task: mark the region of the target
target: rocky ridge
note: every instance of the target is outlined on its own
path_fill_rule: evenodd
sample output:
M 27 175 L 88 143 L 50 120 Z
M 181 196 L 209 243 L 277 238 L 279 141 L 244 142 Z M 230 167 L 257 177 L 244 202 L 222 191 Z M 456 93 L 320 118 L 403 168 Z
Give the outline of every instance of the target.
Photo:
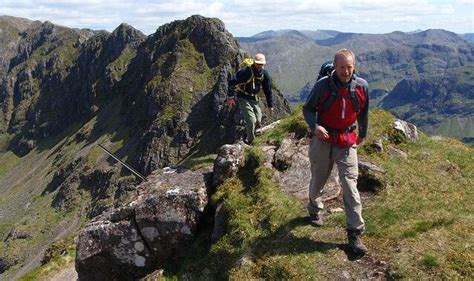
M 0 190 L 8 204 L 1 202 L 0 213 L 14 216 L 0 216 L 3 227 L 0 234 L 4 237 L 14 229 L 24 229 L 30 239 L 10 239 L 0 247 L 2 270 L 10 274 L 27 262 L 32 269 L 40 262 L 29 251 L 44 251 L 47 239 L 52 239 L 60 230 L 55 213 L 63 213 L 68 217 L 78 217 L 71 229 L 76 230 L 80 223 L 96 216 L 111 207 L 119 207 L 133 195 L 137 180 L 105 154 L 98 145 L 103 145 L 145 175 L 165 166 L 174 166 L 193 155 L 210 153 L 224 143 L 238 139 L 242 124 L 240 113 L 224 106 L 227 89 L 227 77 L 236 70 L 244 55 L 235 39 L 226 30 L 221 20 L 196 16 L 161 26 L 156 33 L 147 37 L 129 25 L 123 23 L 112 32 L 71 29 L 48 22 L 31 22 L 2 17 L 0 29 L 12 31 L 7 34 L 0 32 L 0 41 L 10 42 L 3 58 L 8 59 L 0 70 L 0 140 L 1 161 L 15 168 L 3 172 Z M 289 106 L 277 88 L 274 88 L 275 112 L 274 116 L 265 116 L 266 123 L 289 114 Z M 52 228 L 47 234 L 39 234 L 41 221 Z M 30 171 L 22 176 L 14 171 Z M 30 250 L 17 250 L 28 244 Z M 29 220 L 30 216 L 42 218 Z M 20 223 L 22 217 L 28 222 Z
M 213 230 L 209 240 L 216 241 L 226 232 L 226 214 L 222 212 L 220 204 L 213 207 L 207 205 L 208 199 L 226 180 L 236 176 L 245 164 L 245 143 L 239 143 L 223 145 L 219 150 L 212 170 L 206 169 L 196 171 L 167 169 L 158 170 L 148 177 L 146 181 L 137 187 L 138 195 L 126 207 L 113 210 L 96 218 L 82 230 L 78 240 L 76 266 L 80 278 L 89 279 L 100 279 L 106 276 L 119 279 L 124 276 L 133 279 L 142 278 L 176 262 L 190 254 L 189 249 L 201 221 L 213 221 Z M 263 144 L 258 147 L 265 153 L 265 165 L 274 171 L 272 179 L 285 192 L 300 200 L 303 204 L 307 204 L 307 189 L 310 173 L 300 173 L 309 169 L 309 159 L 307 155 L 309 139 L 305 137 L 298 139 L 293 134 L 282 140 L 280 145 Z M 360 175 L 358 188 L 363 191 L 378 192 L 384 188 L 384 183 L 380 180 L 384 170 L 371 162 L 359 160 Z M 325 202 L 339 198 L 341 186 L 338 177 L 337 168 L 333 170 L 326 187 Z M 394 129 L 411 141 L 417 141 L 417 127 L 397 119 L 393 124 Z

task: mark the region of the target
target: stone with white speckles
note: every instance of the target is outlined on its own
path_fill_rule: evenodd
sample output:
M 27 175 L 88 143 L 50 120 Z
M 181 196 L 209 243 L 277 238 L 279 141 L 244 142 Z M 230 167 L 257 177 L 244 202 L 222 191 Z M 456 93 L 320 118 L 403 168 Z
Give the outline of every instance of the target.
M 134 246 L 135 250 L 139 251 L 140 252 L 144 250 L 144 244 L 141 242 L 135 242 Z
M 145 265 L 146 259 L 142 256 L 136 255 L 134 261 L 135 265 L 138 267 L 144 267 Z

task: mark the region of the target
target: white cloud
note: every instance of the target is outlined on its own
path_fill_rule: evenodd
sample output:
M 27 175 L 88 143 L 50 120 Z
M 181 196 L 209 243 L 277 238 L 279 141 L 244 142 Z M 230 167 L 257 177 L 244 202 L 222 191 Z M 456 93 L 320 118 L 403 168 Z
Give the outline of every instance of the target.
M 473 32 L 474 5 L 471 0 L 401 0 L 394 2 L 390 0 L 333 0 L 329 1 L 307 0 L 264 0 L 256 1 L 226 0 L 163 0 L 159 1 L 145 0 L 132 1 L 102 0 L 62 0 L 18 1 L 3 0 L 0 9 L 0 14 L 24 17 L 35 20 L 49 21 L 71 27 L 114 30 L 121 22 L 127 22 L 147 34 L 154 32 L 159 26 L 177 19 L 183 19 L 194 14 L 220 18 L 226 25 L 227 29 L 237 36 L 248 36 L 265 30 L 290 29 L 331 29 L 349 32 L 376 33 L 385 33 L 397 30 L 408 31 L 418 29 L 441 28 L 460 33 Z

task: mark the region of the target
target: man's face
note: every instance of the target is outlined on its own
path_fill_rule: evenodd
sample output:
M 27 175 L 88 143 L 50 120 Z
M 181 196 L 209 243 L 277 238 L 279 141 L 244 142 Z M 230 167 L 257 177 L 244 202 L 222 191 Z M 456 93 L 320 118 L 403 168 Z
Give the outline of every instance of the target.
M 339 55 L 335 63 L 335 70 L 336 74 L 340 81 L 344 83 L 348 83 L 351 79 L 354 72 L 354 61 L 352 56 L 348 55 L 349 56 Z
M 264 68 L 264 64 L 259 64 L 255 63 L 255 66 L 258 71 L 260 71 Z

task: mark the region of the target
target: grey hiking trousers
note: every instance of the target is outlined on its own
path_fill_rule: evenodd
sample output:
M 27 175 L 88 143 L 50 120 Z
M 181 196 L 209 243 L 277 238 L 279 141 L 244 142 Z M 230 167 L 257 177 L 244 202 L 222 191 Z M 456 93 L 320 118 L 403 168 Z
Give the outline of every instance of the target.
M 337 165 L 339 176 L 343 191 L 343 198 L 347 224 L 347 230 L 356 230 L 363 232 L 365 228 L 365 224 L 362 215 L 362 208 L 360 196 L 357 188 L 358 168 L 357 146 L 353 145 L 352 147 L 344 148 L 333 146 L 332 151 L 332 157 L 330 157 L 331 144 L 322 141 L 314 136 L 311 141 L 309 148 L 309 157 L 311 164 L 311 181 L 309 187 L 309 201 L 307 209 L 310 214 L 319 214 L 323 207 L 322 196 L 324 193 L 324 187 L 335 163 Z

